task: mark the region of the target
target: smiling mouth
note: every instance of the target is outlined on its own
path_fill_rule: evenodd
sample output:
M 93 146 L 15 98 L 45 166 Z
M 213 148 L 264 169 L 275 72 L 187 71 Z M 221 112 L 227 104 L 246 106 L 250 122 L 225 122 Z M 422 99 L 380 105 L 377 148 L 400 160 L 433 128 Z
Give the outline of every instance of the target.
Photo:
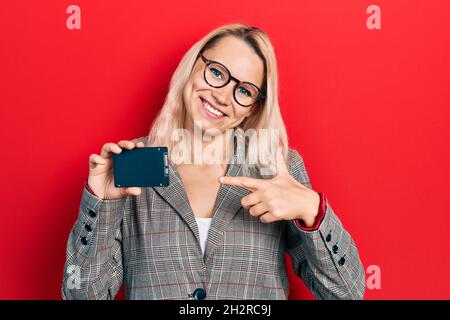
M 205 113 L 212 118 L 218 119 L 219 118 L 227 117 L 227 114 L 226 114 L 214 107 L 206 100 L 202 98 L 200 98 L 202 103 L 203 108 L 205 111 Z

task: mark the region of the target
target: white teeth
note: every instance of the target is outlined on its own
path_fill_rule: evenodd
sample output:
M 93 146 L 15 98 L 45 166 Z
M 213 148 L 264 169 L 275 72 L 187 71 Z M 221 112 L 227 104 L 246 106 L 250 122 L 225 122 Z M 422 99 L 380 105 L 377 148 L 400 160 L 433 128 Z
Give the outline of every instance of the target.
M 216 109 L 211 106 L 207 101 L 203 101 L 203 103 L 207 110 L 212 113 L 218 116 L 222 116 L 223 114 L 223 113 Z

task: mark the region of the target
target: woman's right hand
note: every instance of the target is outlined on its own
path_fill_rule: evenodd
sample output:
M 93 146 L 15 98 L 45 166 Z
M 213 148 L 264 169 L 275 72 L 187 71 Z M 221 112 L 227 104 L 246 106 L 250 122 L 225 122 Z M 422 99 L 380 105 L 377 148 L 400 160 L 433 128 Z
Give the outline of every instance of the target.
M 131 150 L 135 147 L 144 147 L 144 142 L 139 142 L 136 144 L 131 141 L 123 140 L 118 143 L 108 143 L 104 144 L 100 155 L 95 154 L 91 154 L 89 158 L 89 172 L 88 185 L 99 198 L 106 200 L 114 200 L 119 199 L 128 195 L 141 195 L 141 187 L 117 188 L 114 186 L 113 163 L 112 157 L 113 153 L 118 154 L 122 153 L 122 147 Z

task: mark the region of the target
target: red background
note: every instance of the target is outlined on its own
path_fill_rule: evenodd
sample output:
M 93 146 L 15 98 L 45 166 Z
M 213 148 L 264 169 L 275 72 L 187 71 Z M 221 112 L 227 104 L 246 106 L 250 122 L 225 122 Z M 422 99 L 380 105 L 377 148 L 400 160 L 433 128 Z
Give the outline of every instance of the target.
M 76 219 L 84 181 L 88 173 L 88 156 L 98 152 L 105 142 L 136 138 L 145 135 L 166 94 L 170 77 L 184 53 L 195 41 L 220 24 L 238 21 L 258 26 L 267 32 L 275 47 L 279 65 L 281 106 L 292 146 L 303 155 L 314 189 L 326 193 L 334 209 L 357 244 L 364 266 L 377 265 L 381 268 L 381 290 L 366 290 L 366 299 L 450 299 L 449 210 L 449 166 L 450 2 L 434 0 L 358 1 L 264 1 L 258 0 L 213 2 L 201 1 L 1 1 L 0 8 L 0 101 L 1 165 L 0 299 L 59 299 L 67 236 Z M 81 7 L 81 30 L 67 30 L 66 9 L 72 3 Z M 366 9 L 371 3 L 381 7 L 381 30 L 368 30 Z M 312 297 L 299 280 L 292 277 L 291 299 Z

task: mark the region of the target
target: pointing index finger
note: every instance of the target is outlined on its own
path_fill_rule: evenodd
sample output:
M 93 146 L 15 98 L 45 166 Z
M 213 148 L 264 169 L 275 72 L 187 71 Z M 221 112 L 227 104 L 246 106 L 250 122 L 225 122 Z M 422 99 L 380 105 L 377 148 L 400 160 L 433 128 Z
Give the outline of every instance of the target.
M 260 179 L 258 179 L 247 177 L 241 177 L 223 176 L 219 178 L 219 182 L 223 184 L 237 186 L 246 189 L 250 191 L 254 191 L 258 189 L 260 186 L 262 182 Z

